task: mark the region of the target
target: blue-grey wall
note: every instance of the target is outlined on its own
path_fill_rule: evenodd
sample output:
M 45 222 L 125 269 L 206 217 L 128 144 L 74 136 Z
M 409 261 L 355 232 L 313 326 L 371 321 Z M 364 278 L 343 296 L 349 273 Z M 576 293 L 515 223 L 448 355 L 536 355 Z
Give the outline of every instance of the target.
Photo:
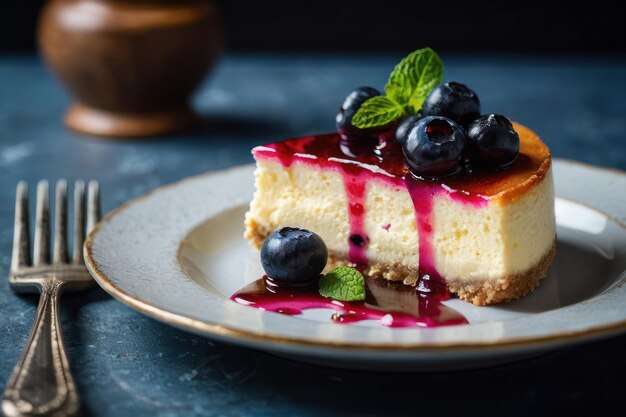
M 231 50 L 288 51 L 406 51 L 426 44 L 440 51 L 483 52 L 598 53 L 626 52 L 626 27 L 620 2 L 616 0 L 526 1 L 448 0 L 430 1 L 408 0 L 332 0 L 300 1 L 218 0 L 225 15 L 228 46 Z M 45 0 L 0 0 L 0 51 L 33 50 L 35 45 L 34 36 L 38 11 Z

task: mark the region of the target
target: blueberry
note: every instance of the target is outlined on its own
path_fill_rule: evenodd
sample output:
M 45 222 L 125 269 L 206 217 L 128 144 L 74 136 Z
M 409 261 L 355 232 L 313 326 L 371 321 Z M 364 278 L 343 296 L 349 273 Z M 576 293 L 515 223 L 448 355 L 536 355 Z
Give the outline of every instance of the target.
M 519 152 L 520 142 L 519 136 L 513 127 L 509 119 L 501 115 L 495 114 L 491 114 L 482 116 L 471 123 L 468 127 L 467 135 L 468 139 L 468 144 L 473 155 L 474 162 L 487 167 L 506 167 L 514 162 Z
M 364 138 L 367 139 L 376 139 L 380 132 L 380 128 L 373 128 L 359 129 L 352 125 L 352 119 L 362 104 L 369 98 L 381 95 L 379 91 L 371 87 L 361 87 L 354 90 L 347 96 L 342 104 L 336 117 L 336 124 L 338 132 L 344 140 Z
M 367 246 L 369 239 L 366 235 L 365 239 L 362 234 L 354 234 L 349 237 L 349 239 L 350 243 L 358 247 L 364 248 L 363 247 Z
M 261 249 L 261 263 L 268 277 L 280 287 L 291 287 L 306 286 L 316 281 L 326 265 L 328 254 L 326 245 L 319 235 L 307 230 L 289 227 L 283 227 L 273 232 L 265 241 Z
M 450 82 L 438 86 L 431 92 L 424 102 L 421 110 L 424 116 L 443 116 L 451 119 L 464 126 L 468 124 L 480 116 L 480 102 L 478 97 L 475 92 L 463 84 L 455 82 Z
M 407 136 L 406 141 L 401 145 L 407 164 L 412 172 L 418 176 L 439 177 L 455 174 L 461 169 L 461 163 L 467 139 L 463 128 L 452 120 L 441 116 L 428 116 L 419 120 L 410 127 Z
M 420 111 L 418 113 L 407 117 L 401 121 L 396 129 L 395 133 L 395 137 L 397 141 L 401 144 L 405 142 L 408 131 L 411 126 L 418 120 L 423 117 Z

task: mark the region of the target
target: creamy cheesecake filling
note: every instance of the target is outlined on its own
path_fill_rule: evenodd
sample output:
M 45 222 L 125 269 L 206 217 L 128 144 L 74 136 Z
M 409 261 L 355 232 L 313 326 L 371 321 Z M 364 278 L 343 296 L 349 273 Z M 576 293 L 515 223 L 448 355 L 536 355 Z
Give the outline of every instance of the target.
M 552 174 L 550 169 L 541 182 L 514 201 L 506 203 L 498 199 L 478 206 L 452 198 L 449 193 L 438 193 L 433 198 L 433 222 L 432 245 L 434 252 L 434 266 L 440 275 L 448 279 L 487 280 L 521 273 L 540 262 L 553 245 L 555 233 Z M 333 252 L 348 257 L 350 236 L 349 201 L 344 191 L 343 176 L 338 172 L 301 164 L 284 167 L 279 161 L 261 158 L 257 161 L 256 180 L 256 192 L 246 218 L 247 228 L 251 229 L 253 223 L 264 230 L 271 231 L 280 226 L 293 225 L 315 231 Z M 364 230 L 369 240 L 365 253 L 369 263 L 402 266 L 402 270 L 416 272 L 419 268 L 419 235 L 414 207 L 406 188 L 393 186 L 381 181 L 372 180 L 367 183 L 364 210 Z
M 433 247 L 435 248 L 436 267 L 440 274 L 448 279 L 487 280 L 521 273 L 538 264 L 552 247 L 556 233 L 554 215 L 552 172 L 550 168 L 542 181 L 514 201 L 506 203 L 500 200 L 496 200 L 483 207 L 475 207 L 459 204 L 444 194 L 435 198 Z

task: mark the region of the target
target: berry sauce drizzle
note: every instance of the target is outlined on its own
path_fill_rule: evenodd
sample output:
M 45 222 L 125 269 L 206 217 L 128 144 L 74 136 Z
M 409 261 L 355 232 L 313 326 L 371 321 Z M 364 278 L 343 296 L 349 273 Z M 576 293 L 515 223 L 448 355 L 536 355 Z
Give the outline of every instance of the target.
M 366 266 L 368 261 L 366 253 L 367 247 L 369 240 L 364 228 L 365 208 L 366 182 L 356 174 L 356 176 L 344 171 L 344 186 L 348 201 L 348 213 L 350 227 L 349 246 L 349 261 L 361 269 Z
M 443 278 L 437 273 L 434 263 L 434 251 L 432 246 L 433 226 L 433 200 L 437 189 L 433 184 L 415 178 L 411 175 L 407 175 L 405 179 L 406 185 L 412 200 L 416 216 L 416 226 L 418 231 L 419 247 L 419 274 L 418 287 L 429 285 L 432 281 L 443 282 Z
M 336 312 L 330 316 L 333 323 L 346 324 L 369 320 L 377 321 L 385 326 L 395 328 L 420 327 L 435 327 L 449 325 L 467 324 L 467 320 L 454 310 L 440 302 L 448 297 L 422 293 L 409 286 L 380 279 L 366 277 L 366 299 L 362 301 L 345 302 L 326 298 L 319 295 L 316 288 L 305 290 L 287 289 L 279 288 L 264 276 L 238 291 L 230 298 L 235 302 L 263 310 L 290 315 L 298 315 L 308 309 L 330 309 Z

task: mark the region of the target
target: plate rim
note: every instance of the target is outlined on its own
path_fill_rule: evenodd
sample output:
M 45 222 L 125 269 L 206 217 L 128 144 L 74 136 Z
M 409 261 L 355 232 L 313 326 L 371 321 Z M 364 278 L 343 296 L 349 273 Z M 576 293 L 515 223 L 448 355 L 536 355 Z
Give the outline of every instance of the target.
M 239 329 L 222 324 L 208 322 L 170 311 L 134 296 L 119 288 L 98 266 L 93 256 L 92 247 L 94 238 L 105 225 L 129 207 L 154 195 L 189 182 L 215 175 L 224 175 L 231 171 L 251 169 L 254 163 L 234 166 L 226 169 L 210 171 L 186 177 L 170 183 L 162 185 L 127 201 L 107 214 L 93 229 L 86 238 L 83 250 L 83 254 L 86 266 L 98 285 L 114 298 L 139 312 L 164 323 L 202 335 L 240 344 L 261 344 L 277 347 L 313 347 L 338 350 L 377 352 L 390 350 L 404 352 L 455 350 L 461 349 L 483 350 L 487 348 L 507 348 L 539 346 L 548 344 L 553 345 L 562 345 L 575 342 L 606 337 L 626 331 L 626 320 L 579 330 L 540 336 L 523 336 L 501 340 L 494 340 L 470 342 L 410 343 L 403 344 L 383 343 L 366 345 L 357 342 L 320 340 L 315 338 L 278 336 Z M 569 159 L 555 158 L 554 162 L 561 164 L 578 166 L 584 169 L 596 170 L 607 174 L 626 176 L 626 172 L 613 168 L 607 168 Z M 626 225 L 608 213 L 590 205 L 563 197 L 558 197 L 589 208 L 601 214 L 626 230 Z

